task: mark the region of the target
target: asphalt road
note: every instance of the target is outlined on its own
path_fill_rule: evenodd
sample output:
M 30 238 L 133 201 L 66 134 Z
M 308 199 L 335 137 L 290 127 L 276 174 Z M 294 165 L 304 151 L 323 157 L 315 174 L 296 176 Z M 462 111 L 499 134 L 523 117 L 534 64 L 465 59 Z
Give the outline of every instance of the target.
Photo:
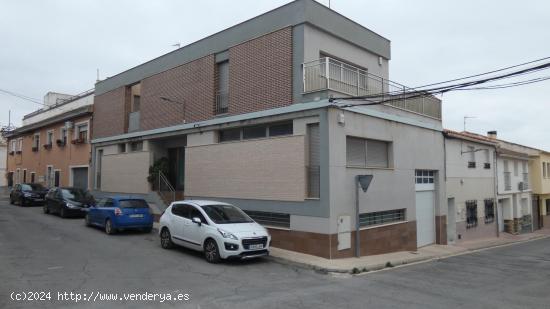
M 145 308 L 156 307 L 195 308 L 439 308 L 550 308 L 550 239 L 546 239 L 459 256 L 435 262 L 424 263 L 356 276 L 336 277 L 270 261 L 265 259 L 241 263 L 235 262 L 212 265 L 205 262 L 200 254 L 185 249 L 165 250 L 161 248 L 156 234 L 127 233 L 109 236 L 97 229 L 85 227 L 82 219 L 62 219 L 56 216 L 43 214 L 40 207 L 23 208 L 9 205 L 6 197 L 0 197 L 0 308 Z M 71 292 L 89 295 L 98 293 L 119 293 L 119 297 L 124 297 L 124 293 L 154 293 L 189 294 L 189 301 L 134 301 L 126 300 L 108 301 L 58 300 L 58 292 Z M 50 291 L 51 300 L 37 301 L 11 301 L 12 292 L 29 292 Z

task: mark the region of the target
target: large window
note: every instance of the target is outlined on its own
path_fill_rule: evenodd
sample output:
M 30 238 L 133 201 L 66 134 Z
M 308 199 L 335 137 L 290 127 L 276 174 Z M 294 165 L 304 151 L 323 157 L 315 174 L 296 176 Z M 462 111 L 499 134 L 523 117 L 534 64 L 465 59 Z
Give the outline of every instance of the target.
M 245 210 L 244 212 L 255 221 L 260 224 L 266 226 L 271 227 L 275 227 L 290 228 L 290 215 L 285 213 L 279 213 L 269 212 L 257 211 Z
M 433 184 L 435 179 L 434 175 L 435 175 L 434 171 L 428 170 L 416 170 L 415 173 L 415 183 L 418 184 Z
M 466 201 L 466 218 L 467 228 L 471 228 L 476 227 L 478 223 L 477 214 L 477 201 L 475 200 L 469 200 L 471 201 Z
M 293 124 L 290 120 L 289 122 L 278 123 L 266 125 L 261 125 L 238 128 L 219 130 L 218 134 L 219 138 L 219 142 L 237 141 L 241 140 L 262 138 L 266 138 L 267 136 L 272 137 L 291 135 L 293 134 Z
M 77 140 L 81 143 L 86 143 L 88 139 L 88 124 L 86 123 L 84 124 L 77 125 L 75 132 L 76 132 Z
M 37 133 L 35 135 L 34 133 L 33 140 L 33 151 L 37 151 L 39 147 L 40 143 L 40 135 L 41 134 Z
M 476 166 L 475 149 L 476 148 L 472 146 L 468 146 L 467 149 L 467 151 L 469 155 L 468 167 L 471 168 L 475 168 Z
M 346 155 L 347 165 L 353 167 L 362 167 L 385 168 L 390 167 L 389 160 L 389 152 L 390 142 L 368 139 L 360 138 L 348 136 L 346 139 Z
M 216 64 L 217 85 L 216 94 L 216 103 L 214 109 L 214 114 L 221 114 L 228 113 L 229 93 L 229 61 L 224 61 Z
M 381 211 L 377 212 L 365 213 L 359 215 L 360 226 L 365 227 L 369 226 L 373 226 L 390 223 L 400 222 L 405 221 L 405 217 L 406 209 L 394 209 L 396 210 Z
M 494 222 L 495 218 L 495 213 L 494 200 L 492 199 L 485 199 L 484 203 L 485 207 L 485 222 L 486 224 Z

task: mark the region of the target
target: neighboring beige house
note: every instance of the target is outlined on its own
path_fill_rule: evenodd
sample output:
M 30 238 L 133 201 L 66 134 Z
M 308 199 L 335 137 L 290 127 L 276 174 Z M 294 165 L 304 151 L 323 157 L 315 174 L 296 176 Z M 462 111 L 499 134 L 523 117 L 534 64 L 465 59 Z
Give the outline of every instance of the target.
M 7 167 L 6 169 L 7 163 L 7 143 L 4 137 L 0 135 L 0 187 L 4 187 L 7 186 Z

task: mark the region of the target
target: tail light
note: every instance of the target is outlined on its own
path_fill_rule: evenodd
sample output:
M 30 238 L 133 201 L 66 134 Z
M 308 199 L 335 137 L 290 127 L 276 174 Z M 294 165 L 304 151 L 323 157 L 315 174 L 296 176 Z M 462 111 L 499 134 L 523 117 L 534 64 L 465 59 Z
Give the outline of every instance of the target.
M 122 215 L 122 212 L 120 208 L 116 208 L 115 207 L 114 212 L 116 216 Z

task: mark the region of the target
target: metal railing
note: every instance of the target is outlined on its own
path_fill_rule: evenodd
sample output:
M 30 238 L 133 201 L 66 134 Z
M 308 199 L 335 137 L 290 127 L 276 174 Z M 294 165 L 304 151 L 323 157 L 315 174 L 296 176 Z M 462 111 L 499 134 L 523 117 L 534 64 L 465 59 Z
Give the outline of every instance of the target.
M 216 100 L 214 108 L 214 114 L 216 115 L 220 114 L 224 114 L 228 112 L 229 94 L 227 91 L 218 91 L 216 94 Z
M 511 180 L 511 172 L 504 172 L 504 183 L 505 191 L 510 191 L 512 189 Z
M 325 90 L 330 90 L 352 96 L 360 96 L 379 95 L 378 99 L 385 100 L 389 100 L 386 105 L 424 115 L 441 120 L 441 101 L 431 95 L 425 95 L 421 92 L 376 75 L 369 73 L 365 70 L 329 57 L 325 57 L 312 61 L 303 64 L 303 92 L 307 93 Z
M 162 199 L 162 200 L 168 204 L 173 203 L 176 199 L 176 191 L 167 178 L 160 170 L 157 175 L 157 192 Z

